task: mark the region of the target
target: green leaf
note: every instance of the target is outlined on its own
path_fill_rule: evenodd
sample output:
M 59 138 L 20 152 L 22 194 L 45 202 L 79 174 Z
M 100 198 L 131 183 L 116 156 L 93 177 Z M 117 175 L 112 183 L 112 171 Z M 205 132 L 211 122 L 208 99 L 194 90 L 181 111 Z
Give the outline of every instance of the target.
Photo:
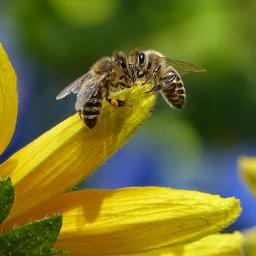
M 47 217 L 43 219 L 31 222 L 25 225 L 11 229 L 11 230 L 5 233 L 0 233 L 0 255 L 3 256 L 36 256 L 40 255 L 43 256 L 47 256 L 51 255 L 64 252 L 60 250 L 53 250 L 51 249 L 58 237 L 59 232 L 62 224 L 62 216 L 59 214 L 51 217 Z
M 9 178 L 0 179 L 0 223 L 4 222 L 3 221 L 8 215 L 12 207 L 14 200 L 15 196 L 15 192 L 10 178 L 8 177 Z
M 50 251 L 50 255 L 54 255 L 59 254 L 57 255 L 63 254 L 64 255 L 68 255 L 67 251 L 66 251 L 63 249 L 51 249 Z

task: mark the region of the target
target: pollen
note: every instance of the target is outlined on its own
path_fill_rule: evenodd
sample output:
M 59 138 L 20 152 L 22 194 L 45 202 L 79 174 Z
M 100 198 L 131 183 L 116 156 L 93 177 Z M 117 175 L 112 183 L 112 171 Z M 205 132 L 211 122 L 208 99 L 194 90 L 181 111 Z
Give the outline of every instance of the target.
M 118 106 L 119 105 L 117 100 L 115 99 L 111 99 L 111 105 L 114 106 Z

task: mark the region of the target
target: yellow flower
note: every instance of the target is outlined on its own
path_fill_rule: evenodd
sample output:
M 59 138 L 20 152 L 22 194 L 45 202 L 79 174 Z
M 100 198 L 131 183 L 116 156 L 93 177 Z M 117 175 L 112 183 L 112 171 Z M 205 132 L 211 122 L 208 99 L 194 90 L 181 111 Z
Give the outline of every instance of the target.
M 206 246 L 205 241 L 218 244 L 223 243 L 229 239 L 238 241 L 237 235 L 223 235 L 212 236 L 182 247 L 176 245 L 192 242 L 205 236 L 219 231 L 236 219 L 240 212 L 239 200 L 232 198 L 224 198 L 199 192 L 178 190 L 158 187 L 138 187 L 113 190 L 84 190 L 75 192 L 63 193 L 68 189 L 87 176 L 124 144 L 150 113 L 155 101 L 155 95 L 144 94 L 150 88 L 150 84 L 144 86 L 137 86 L 120 92 L 120 97 L 133 107 L 114 108 L 107 103 L 103 105 L 102 118 L 93 130 L 88 130 L 76 113 L 54 127 L 13 155 L 0 166 L 0 177 L 10 176 L 14 185 L 16 193 L 15 201 L 10 215 L 0 227 L 3 232 L 17 225 L 58 212 L 62 213 L 63 223 L 58 240 L 55 247 L 67 249 L 71 255 L 105 255 L 140 254 L 150 250 L 155 255 L 166 246 L 170 247 L 169 254 L 161 255 L 178 255 L 172 252 L 183 250 L 186 255 L 201 255 L 194 253 L 205 250 L 212 251 L 208 248 L 200 249 Z M 5 149 L 12 137 L 17 113 L 17 99 L 15 74 L 4 50 L 0 45 L 0 119 L 1 123 L 0 144 L 1 152 Z M 235 249 L 231 245 L 228 251 Z M 223 255 L 230 255 L 224 251 Z
M 243 179 L 245 183 L 254 195 L 256 194 L 256 158 L 252 157 L 241 157 L 239 160 L 239 165 L 240 175 L 242 179 Z
M 246 185 L 251 192 L 255 195 L 256 195 L 256 158 L 254 157 L 240 157 L 239 162 L 239 169 L 240 175 Z M 246 255 L 251 256 L 256 256 L 256 228 L 252 227 L 244 232 L 244 246 L 246 253 Z
M 244 232 L 245 242 L 244 240 L 244 245 L 246 253 L 247 256 L 256 256 L 256 227 L 249 229 Z
M 158 250 L 154 250 L 150 252 L 141 253 L 140 256 L 160 256 L 158 255 L 165 256 L 203 256 L 238 256 L 243 255 L 243 251 L 241 249 L 241 245 L 244 240 L 242 236 L 239 232 L 236 232 L 232 234 L 216 234 L 208 236 L 194 242 L 183 245 L 168 247 Z M 256 256 L 254 255 L 248 255 L 251 256 Z
M 1 155 L 9 143 L 12 137 L 15 128 L 18 106 L 18 99 L 16 89 L 16 76 L 11 64 L 8 59 L 8 58 L 0 43 L 0 71 L 1 69 L 0 78 L 0 132 L 1 136 L 0 145 L 0 155 Z

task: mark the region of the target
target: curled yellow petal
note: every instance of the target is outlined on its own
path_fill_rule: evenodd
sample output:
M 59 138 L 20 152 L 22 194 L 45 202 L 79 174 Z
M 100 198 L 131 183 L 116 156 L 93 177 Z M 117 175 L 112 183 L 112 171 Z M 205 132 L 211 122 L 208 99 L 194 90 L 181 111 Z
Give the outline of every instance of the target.
M 256 194 L 256 158 L 250 157 L 241 157 L 239 160 L 239 167 L 240 175 L 243 180 L 248 187 L 255 196 Z
M 244 249 L 246 253 L 247 256 L 256 256 L 256 227 L 249 229 L 244 232 Z
M 9 59 L 1 43 L 0 44 L 0 153 L 1 155 L 10 142 L 15 129 L 17 113 L 18 109 L 18 101 L 16 85 L 16 77 L 15 72 Z
M 222 198 L 218 196 L 204 193 L 157 187 L 135 187 L 115 190 L 86 190 L 68 193 L 61 195 L 34 209 L 26 215 L 5 224 L 1 229 L 9 229 L 15 222 L 15 225 L 23 223 L 32 218 L 37 218 L 58 212 L 63 213 L 63 224 L 57 244 L 57 247 L 67 249 L 71 255 L 93 255 L 135 253 L 139 253 L 167 246 L 179 244 L 196 240 L 209 234 L 217 232 L 236 219 L 240 212 L 239 200 L 232 198 Z
M 182 245 L 167 247 L 162 249 L 149 251 L 144 253 L 136 254 L 132 254 L 135 256 L 194 256 L 243 256 L 243 236 L 238 232 L 231 234 L 216 234 L 207 236 L 198 240 L 194 242 Z
M 0 170 L 1 176 L 10 176 L 15 187 L 16 197 L 13 209 L 9 219 L 14 218 L 37 205 L 77 184 L 81 179 L 87 176 L 123 145 L 150 113 L 155 101 L 156 96 L 152 94 L 145 94 L 152 85 L 148 84 L 145 86 L 136 86 L 130 89 L 123 90 L 119 93 L 118 98 L 123 100 L 130 106 L 120 107 L 113 107 L 108 102 L 104 102 L 101 119 L 93 129 L 88 129 L 77 114 L 72 116 L 56 126 L 16 153 L 0 166 Z

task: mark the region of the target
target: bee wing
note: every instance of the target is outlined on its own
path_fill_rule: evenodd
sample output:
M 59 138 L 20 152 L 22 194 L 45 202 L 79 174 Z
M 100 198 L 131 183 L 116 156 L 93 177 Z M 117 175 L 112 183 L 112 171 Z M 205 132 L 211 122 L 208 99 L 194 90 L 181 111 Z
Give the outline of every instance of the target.
M 172 67 L 176 68 L 182 72 L 192 71 L 193 72 L 203 72 L 207 70 L 198 65 L 185 61 L 171 58 L 163 57 L 167 64 L 167 65 L 174 66 Z
M 64 98 L 72 92 L 72 93 L 77 94 L 78 92 L 81 88 L 83 81 L 89 77 L 90 75 L 90 71 L 89 71 L 77 79 L 66 87 L 57 95 L 56 100 L 59 100 Z
M 90 77 L 89 75 L 88 78 L 82 82 L 81 87 L 77 94 L 77 98 L 75 106 L 75 109 L 78 111 L 82 108 L 93 95 L 97 90 L 103 81 L 108 75 L 108 73 L 105 73 L 99 76 L 96 76 L 90 73 Z

